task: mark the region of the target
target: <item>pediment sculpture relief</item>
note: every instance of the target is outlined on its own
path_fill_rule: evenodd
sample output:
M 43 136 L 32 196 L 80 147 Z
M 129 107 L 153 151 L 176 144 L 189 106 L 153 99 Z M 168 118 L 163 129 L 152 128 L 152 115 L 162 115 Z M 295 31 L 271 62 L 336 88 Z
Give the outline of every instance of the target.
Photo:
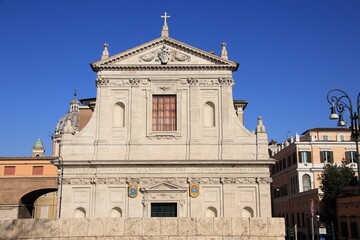
M 178 51 L 172 50 L 167 47 L 164 44 L 161 48 L 156 50 L 152 52 L 147 53 L 139 57 L 139 61 L 150 62 L 154 61 L 155 62 L 159 62 L 162 64 L 166 64 L 170 61 L 171 62 L 189 62 L 191 58 L 190 56 L 185 54 Z

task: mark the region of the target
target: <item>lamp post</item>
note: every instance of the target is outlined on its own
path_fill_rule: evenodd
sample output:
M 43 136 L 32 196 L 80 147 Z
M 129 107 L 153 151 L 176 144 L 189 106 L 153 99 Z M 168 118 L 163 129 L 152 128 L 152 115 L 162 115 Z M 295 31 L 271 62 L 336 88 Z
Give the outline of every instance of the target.
M 351 124 L 350 126 L 351 130 L 351 138 L 355 141 L 356 147 L 356 156 L 357 162 L 358 178 L 359 188 L 360 186 L 360 158 L 358 142 L 359 140 L 359 120 L 360 98 L 360 91 L 357 97 L 356 107 L 354 110 L 351 100 L 347 94 L 343 91 L 338 89 L 334 89 L 329 91 L 327 95 L 327 100 L 331 105 L 331 109 L 330 107 L 331 113 L 329 119 L 333 120 L 337 119 L 338 121 L 337 126 L 342 127 L 348 124 L 344 121 L 343 113 L 348 110 L 350 116 Z

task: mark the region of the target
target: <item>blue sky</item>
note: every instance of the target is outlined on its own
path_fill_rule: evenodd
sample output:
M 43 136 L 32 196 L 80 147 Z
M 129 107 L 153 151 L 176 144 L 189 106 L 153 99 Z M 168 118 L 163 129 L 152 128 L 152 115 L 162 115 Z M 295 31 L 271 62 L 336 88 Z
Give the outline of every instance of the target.
M 326 95 L 329 90 L 335 88 L 343 89 L 355 100 L 360 88 L 360 1 L 352 0 L 343 1 L 327 0 L 308 1 L 266 0 L 181 1 L 123 1 L 65 0 L 59 1 L 37 0 L 0 0 L 0 54 L 1 90 L 0 99 L 2 103 L 0 129 L 0 156 L 30 156 L 33 143 L 40 137 L 44 142 L 47 155 L 51 155 L 51 136 L 58 121 L 68 110 L 73 93 L 73 89 L 77 89 L 79 98 L 96 97 L 95 76 L 88 63 L 99 61 L 104 43 L 109 43 L 110 56 L 159 37 L 163 21 L 160 17 L 166 11 L 171 17 L 168 21 L 171 37 L 198 48 L 220 54 L 221 42 L 226 42 L 230 60 L 242 63 L 235 74 L 234 99 L 249 100 L 245 114 L 245 126 L 251 130 L 255 129 L 257 116 L 261 115 L 271 140 L 283 141 L 287 137 L 314 127 L 335 127 L 337 122 L 328 120 L 329 110 Z

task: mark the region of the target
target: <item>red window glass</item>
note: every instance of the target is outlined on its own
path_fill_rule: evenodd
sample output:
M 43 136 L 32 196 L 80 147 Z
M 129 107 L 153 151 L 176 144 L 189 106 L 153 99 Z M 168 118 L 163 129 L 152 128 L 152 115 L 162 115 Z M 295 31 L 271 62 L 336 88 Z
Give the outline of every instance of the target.
M 176 131 L 176 95 L 153 95 L 152 121 L 152 130 L 155 131 Z
M 43 173 L 43 166 L 33 166 L 33 173 L 31 174 L 36 175 L 42 175 Z
M 4 171 L 4 175 L 15 175 L 15 166 L 5 166 Z

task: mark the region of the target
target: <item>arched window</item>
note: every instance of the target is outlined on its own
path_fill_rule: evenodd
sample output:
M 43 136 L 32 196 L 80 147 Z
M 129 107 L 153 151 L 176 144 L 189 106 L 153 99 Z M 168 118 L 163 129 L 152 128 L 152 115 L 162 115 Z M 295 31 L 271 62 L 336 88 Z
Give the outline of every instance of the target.
M 111 218 L 115 218 L 122 217 L 122 210 L 118 207 L 113 207 L 115 208 L 111 209 L 110 216 Z
M 311 189 L 311 178 L 308 174 L 304 174 L 302 178 L 303 184 L 303 191 L 306 191 Z
M 211 127 L 215 126 L 215 105 L 211 102 L 207 102 L 204 106 L 204 126 L 207 127 Z
M 77 218 L 85 218 L 86 216 L 86 212 L 84 208 L 80 207 L 76 209 L 75 212 L 74 217 Z
M 243 218 L 248 218 L 253 217 L 253 209 L 250 207 L 246 207 L 242 209 L 241 216 Z
M 116 127 L 124 127 L 125 125 L 125 105 L 121 102 L 119 102 L 114 105 L 113 114 L 113 126 Z
M 206 209 L 205 213 L 206 217 L 217 217 L 217 211 L 215 207 L 210 207 Z

